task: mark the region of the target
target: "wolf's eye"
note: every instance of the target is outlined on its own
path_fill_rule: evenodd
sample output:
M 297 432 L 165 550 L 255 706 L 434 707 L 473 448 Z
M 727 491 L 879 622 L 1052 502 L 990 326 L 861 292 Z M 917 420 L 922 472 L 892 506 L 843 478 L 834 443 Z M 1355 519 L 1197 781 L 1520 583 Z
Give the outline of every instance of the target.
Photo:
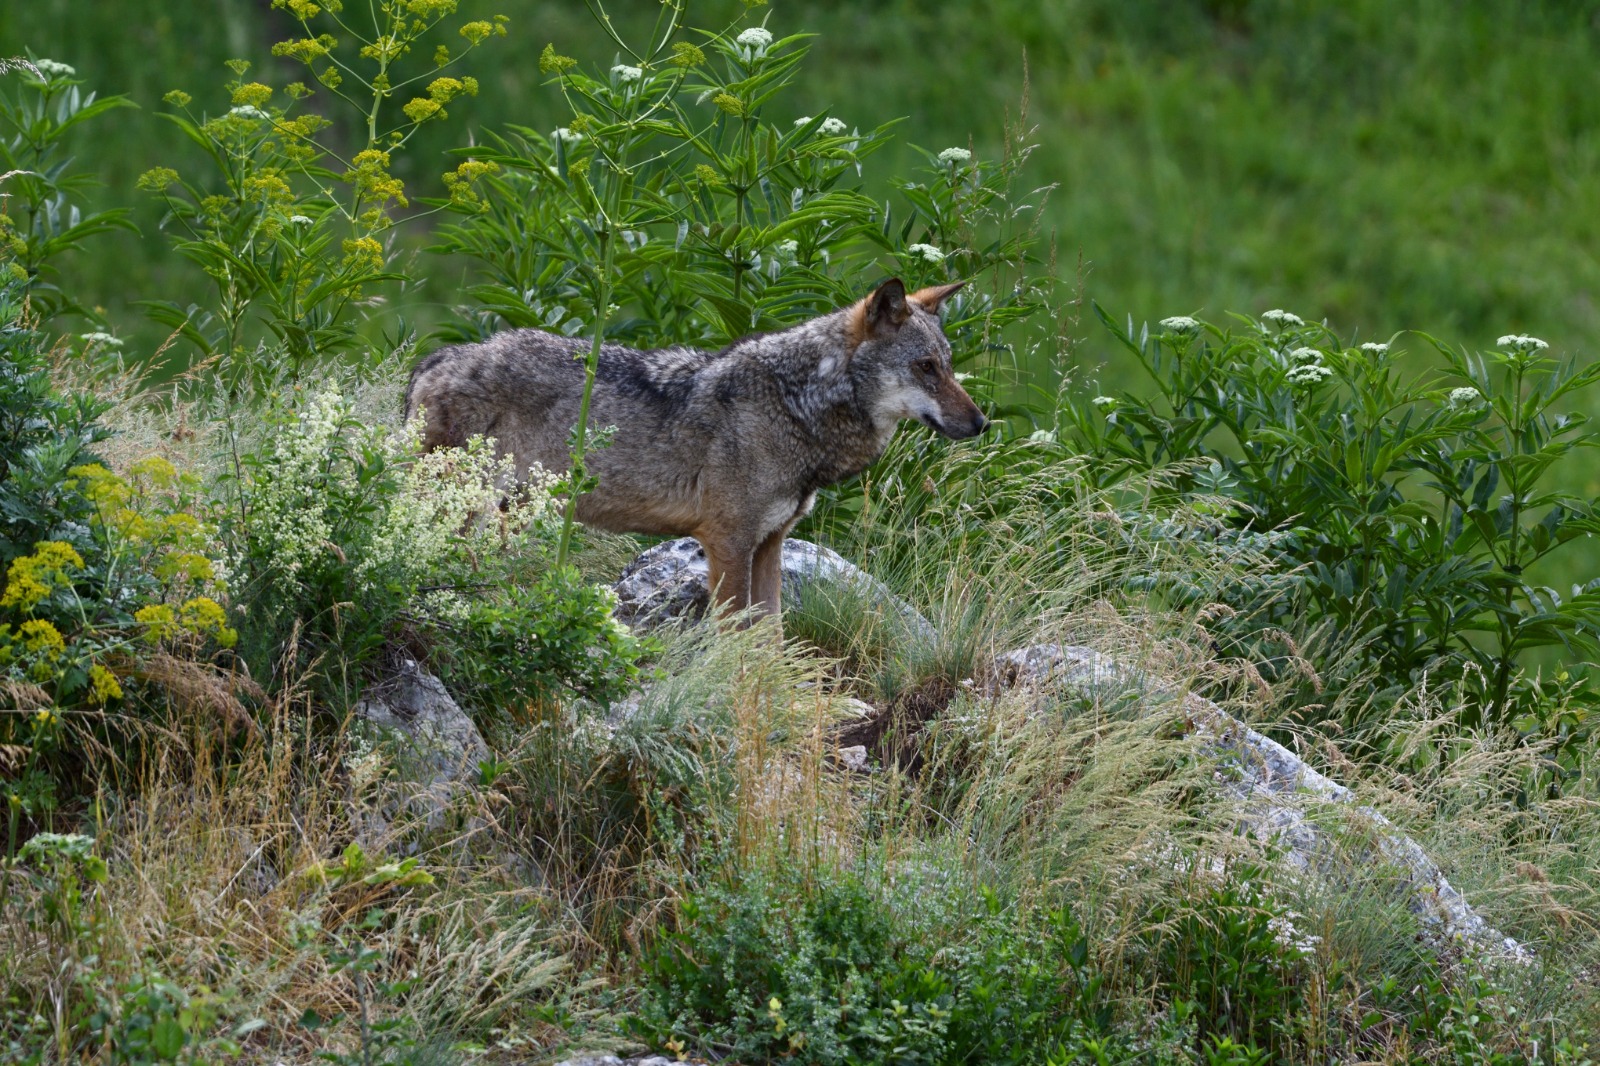
M 916 364 L 916 368 L 921 372 L 927 374 L 933 374 L 937 367 L 935 361 L 931 359 L 923 359 Z

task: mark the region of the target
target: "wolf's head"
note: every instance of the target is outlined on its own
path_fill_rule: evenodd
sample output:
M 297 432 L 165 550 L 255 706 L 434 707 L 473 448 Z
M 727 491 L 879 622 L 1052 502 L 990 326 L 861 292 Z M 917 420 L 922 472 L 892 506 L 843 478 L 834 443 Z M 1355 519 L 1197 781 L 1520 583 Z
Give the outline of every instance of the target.
M 888 280 L 850 310 L 849 327 L 854 348 L 850 357 L 852 377 L 864 386 L 858 393 L 867 405 L 874 422 L 886 431 L 901 419 L 914 419 L 955 440 L 975 436 L 984 430 L 988 421 L 954 376 L 950 347 L 940 325 L 939 309 L 944 300 L 961 288 L 965 282 L 929 288 L 908 294 L 900 278 Z

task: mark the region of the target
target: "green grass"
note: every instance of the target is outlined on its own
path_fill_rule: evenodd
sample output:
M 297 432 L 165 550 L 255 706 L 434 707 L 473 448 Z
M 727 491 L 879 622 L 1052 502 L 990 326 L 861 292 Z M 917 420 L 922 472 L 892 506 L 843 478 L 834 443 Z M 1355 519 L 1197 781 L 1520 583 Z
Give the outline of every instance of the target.
M 933 147 L 972 141 L 980 152 L 998 149 L 1001 125 L 1021 97 L 1025 57 L 1040 142 L 1032 170 L 1039 185 L 1055 184 L 1048 214 L 1066 274 L 1087 262 L 1086 294 L 1120 317 L 1287 307 L 1367 338 L 1415 328 L 1466 344 L 1485 344 L 1505 330 L 1531 330 L 1561 349 L 1582 348 L 1598 323 L 1600 213 L 1600 41 L 1589 15 L 1566 4 L 1332 2 L 1115 2 L 918 4 L 900 1 L 867 6 L 809 2 L 754 11 L 782 33 L 801 26 L 820 35 L 797 104 L 866 125 L 904 114 L 906 140 Z M 267 60 L 267 46 L 292 30 L 286 15 L 240 4 L 179 5 L 41 0 L 0 13 L 0 55 L 29 49 L 72 63 L 103 92 L 128 92 L 141 106 L 82 146 L 81 163 L 104 177 L 106 202 L 130 203 L 137 173 L 182 154 L 173 130 L 155 118 L 162 92 L 179 86 L 216 105 L 226 56 Z M 598 65 L 614 59 L 580 5 L 465 4 L 471 18 L 504 9 L 514 34 L 474 59 L 484 93 L 465 105 L 480 129 L 512 121 L 552 126 L 561 112 L 534 59 L 547 40 Z M 70 266 L 81 284 L 124 330 L 134 326 L 133 299 L 179 295 L 194 279 L 156 237 L 153 208 L 140 207 L 141 236 L 118 236 Z M 424 322 L 448 315 L 458 277 L 441 261 L 424 292 L 408 294 L 407 316 Z M 445 143 L 423 139 L 403 174 L 423 189 L 436 182 Z M 1111 351 L 1096 328 L 1085 327 L 1077 361 L 1092 369 Z M 869 188 L 902 171 L 907 157 L 885 154 L 868 166 Z M 693 4 L 695 22 L 715 26 L 738 11 L 737 4 Z M 621 23 L 653 15 L 656 3 L 618 4 Z M 1103 375 L 1120 382 L 1125 369 L 1112 362 Z

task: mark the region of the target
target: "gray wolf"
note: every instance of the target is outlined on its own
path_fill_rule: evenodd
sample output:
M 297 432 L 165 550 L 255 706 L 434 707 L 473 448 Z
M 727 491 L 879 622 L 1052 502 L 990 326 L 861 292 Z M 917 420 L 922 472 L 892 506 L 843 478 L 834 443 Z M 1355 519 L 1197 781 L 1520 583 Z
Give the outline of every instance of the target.
M 777 613 L 780 607 L 781 545 L 790 528 L 811 509 L 817 490 L 858 474 L 883 453 L 902 419 L 914 419 L 953 439 L 982 433 L 988 421 L 953 375 L 950 347 L 938 320 L 939 307 L 963 282 L 908 293 L 900 279 L 890 279 L 857 303 L 784 330 L 747 336 L 718 351 L 673 347 L 645 352 L 607 343 L 600 352 L 591 403 L 591 426 L 617 426 L 612 443 L 587 455 L 584 463 L 598 483 L 576 501 L 579 521 L 611 531 L 696 537 L 706 552 L 713 595 L 732 609 Z M 569 435 L 578 417 L 590 341 L 519 328 L 429 354 L 414 367 L 406 395 L 406 420 L 422 412 L 424 449 L 460 446 L 473 436 L 495 438 L 500 454 L 511 453 L 519 478 L 535 463 L 557 474 L 570 468 Z

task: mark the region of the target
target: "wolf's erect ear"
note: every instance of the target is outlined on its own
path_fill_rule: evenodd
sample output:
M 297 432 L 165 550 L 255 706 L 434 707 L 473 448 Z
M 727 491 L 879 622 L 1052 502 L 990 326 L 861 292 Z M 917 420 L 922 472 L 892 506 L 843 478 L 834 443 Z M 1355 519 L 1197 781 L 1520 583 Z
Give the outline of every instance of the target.
M 892 278 L 878 287 L 866 300 L 865 320 L 868 331 L 873 333 L 898 329 L 910 317 L 911 311 L 903 282 L 898 278 Z
M 908 299 L 918 304 L 930 313 L 937 315 L 943 302 L 966 285 L 967 281 L 959 281 L 950 284 L 925 288 L 911 294 Z

